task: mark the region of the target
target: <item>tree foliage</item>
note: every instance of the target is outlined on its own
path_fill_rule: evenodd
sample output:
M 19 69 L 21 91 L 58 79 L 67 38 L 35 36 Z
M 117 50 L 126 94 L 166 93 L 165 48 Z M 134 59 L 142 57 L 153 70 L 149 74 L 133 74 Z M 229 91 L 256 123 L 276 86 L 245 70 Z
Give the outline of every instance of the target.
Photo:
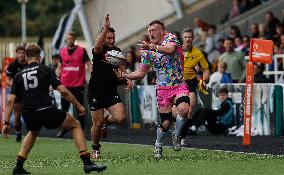
M 27 22 L 26 21 L 27 27 L 27 36 L 39 36 L 40 33 L 48 37 L 52 37 L 55 32 L 60 19 L 64 13 L 70 12 L 74 6 L 73 0 L 29 0 L 26 6 Z M 0 22 L 0 37 L 17 37 L 21 36 L 21 5 L 15 0 L 0 0 L 0 17 L 1 15 Z M 81 33 L 80 25 L 78 25 L 78 19 L 76 19 L 74 29 L 77 33 Z

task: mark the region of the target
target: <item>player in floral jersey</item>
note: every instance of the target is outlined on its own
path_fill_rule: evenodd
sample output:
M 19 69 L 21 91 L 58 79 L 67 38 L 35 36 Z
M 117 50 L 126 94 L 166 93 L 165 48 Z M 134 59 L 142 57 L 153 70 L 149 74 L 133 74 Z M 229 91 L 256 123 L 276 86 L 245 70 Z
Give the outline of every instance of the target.
M 164 25 L 161 21 L 155 20 L 149 24 L 148 30 L 150 38 L 150 43 L 141 40 L 138 45 L 140 49 L 144 51 L 141 56 L 141 63 L 139 69 L 129 74 L 118 72 L 117 73 L 119 77 L 134 80 L 143 78 L 147 73 L 151 67 L 156 73 L 157 78 L 156 82 L 157 98 L 158 107 L 160 119 L 160 123 L 157 129 L 157 138 L 155 144 L 154 157 L 158 159 L 162 157 L 162 141 L 163 137 L 170 127 L 172 123 L 172 107 L 175 103 L 177 107 L 178 113 L 176 120 L 176 128 L 173 137 L 173 146 L 174 150 L 178 151 L 181 149 L 180 140 L 180 135 L 181 129 L 187 119 L 189 105 L 190 101 L 188 95 L 189 92 L 183 78 L 183 53 L 179 42 L 175 36 L 165 31 Z

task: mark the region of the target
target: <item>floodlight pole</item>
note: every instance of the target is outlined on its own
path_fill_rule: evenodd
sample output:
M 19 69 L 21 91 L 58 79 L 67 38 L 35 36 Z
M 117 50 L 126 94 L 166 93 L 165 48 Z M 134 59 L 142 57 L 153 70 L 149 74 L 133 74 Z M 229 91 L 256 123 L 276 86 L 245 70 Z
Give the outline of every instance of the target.
M 18 0 L 18 1 L 21 5 L 21 19 L 22 23 L 21 27 L 22 35 L 22 44 L 25 44 L 26 42 L 26 3 L 29 1 L 27 0 Z

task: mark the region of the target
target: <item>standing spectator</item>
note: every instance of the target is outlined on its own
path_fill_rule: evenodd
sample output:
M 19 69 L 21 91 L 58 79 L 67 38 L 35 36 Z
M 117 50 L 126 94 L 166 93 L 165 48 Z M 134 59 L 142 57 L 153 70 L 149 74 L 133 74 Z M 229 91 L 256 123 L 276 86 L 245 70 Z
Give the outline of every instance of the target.
M 250 36 L 253 38 L 259 38 L 259 28 L 257 23 L 253 23 L 252 25 L 251 23 L 250 32 Z
M 213 87 L 217 82 L 217 84 L 224 83 L 233 83 L 232 78 L 231 80 L 231 76 L 230 74 L 226 72 L 227 66 L 227 64 L 225 62 L 219 61 L 218 66 L 218 71 L 214 73 L 210 76 L 210 81 L 209 79 L 208 87 Z
M 219 98 L 221 102 L 221 104 L 217 110 L 214 110 L 210 108 L 202 108 L 197 111 L 194 115 L 193 117 L 194 119 L 194 123 L 190 129 L 191 133 L 196 132 L 199 127 L 203 123 L 205 123 L 206 128 L 213 134 L 224 134 L 226 133 L 228 128 L 232 127 L 233 123 L 234 115 L 234 111 L 233 102 L 231 98 L 229 98 L 228 93 L 228 89 L 226 88 L 221 88 L 219 91 Z
M 273 13 L 269 11 L 269 12 L 266 13 L 265 17 L 267 32 L 268 36 L 269 37 L 267 38 L 272 40 L 274 35 L 275 35 L 276 31 L 276 25 L 280 23 L 279 19 L 275 17 Z
M 219 59 L 219 61 L 222 61 L 226 63 L 228 67 L 228 73 L 230 73 L 232 77 L 234 83 L 241 82 L 243 82 L 245 79 L 245 59 L 242 53 L 234 50 L 234 42 L 232 38 L 226 38 L 224 45 L 226 50 L 226 52 L 221 55 Z
M 56 70 L 56 74 L 60 79 L 61 83 L 70 91 L 81 104 L 84 104 L 84 87 L 86 82 L 86 78 L 85 65 L 87 65 L 88 71 L 90 75 L 92 71 L 92 65 L 90 61 L 89 57 L 85 49 L 75 44 L 76 36 L 75 32 L 71 31 L 66 34 L 66 38 L 67 46 L 60 50 L 60 61 Z M 61 97 L 61 102 L 62 110 L 68 111 L 70 104 L 68 101 Z M 81 116 L 75 115 L 75 116 L 80 122 L 83 129 L 85 124 L 85 115 Z M 62 130 L 57 133 L 57 137 L 63 137 L 68 130 Z
M 6 72 L 7 78 L 6 80 L 7 86 L 11 87 L 13 83 L 13 79 L 17 73 L 21 71 L 22 69 L 28 65 L 27 59 L 26 58 L 25 47 L 23 46 L 18 46 L 16 49 L 16 60 L 9 65 Z M 22 138 L 21 127 L 22 129 L 21 115 L 21 111 L 22 107 L 20 101 L 21 103 L 21 99 L 19 98 L 15 101 L 14 110 L 14 126 L 16 133 L 16 141 L 19 142 L 20 142 Z

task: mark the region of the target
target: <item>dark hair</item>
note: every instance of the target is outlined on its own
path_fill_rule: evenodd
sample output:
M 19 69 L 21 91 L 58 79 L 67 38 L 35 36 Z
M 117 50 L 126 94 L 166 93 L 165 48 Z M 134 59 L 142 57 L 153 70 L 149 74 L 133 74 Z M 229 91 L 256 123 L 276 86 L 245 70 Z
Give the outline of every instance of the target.
M 219 93 L 224 93 L 228 94 L 228 89 L 226 87 L 222 87 L 219 91 Z
M 182 33 L 192 33 L 193 35 L 193 29 L 189 28 L 185 28 Z
M 228 40 L 233 42 L 234 44 L 234 39 L 230 37 L 228 37 L 224 40 Z
M 150 22 L 149 25 L 150 26 L 155 25 L 153 24 L 157 24 L 161 26 L 162 26 L 163 30 L 165 30 L 165 26 L 163 22 L 158 20 L 154 20 Z
M 208 26 L 208 27 L 213 29 L 216 30 L 217 29 L 216 25 L 211 24 L 211 25 Z
M 115 33 L 115 32 L 114 28 L 110 27 L 108 27 L 107 32 Z M 104 27 L 103 27 L 100 32 L 101 33 L 103 31 Z
M 40 47 L 36 44 L 31 44 L 27 46 L 26 49 L 26 54 L 28 58 L 35 57 L 41 56 L 40 55 L 41 50 Z
M 16 52 L 20 51 L 21 50 L 25 51 L 25 47 L 23 46 L 17 46 L 16 48 Z

